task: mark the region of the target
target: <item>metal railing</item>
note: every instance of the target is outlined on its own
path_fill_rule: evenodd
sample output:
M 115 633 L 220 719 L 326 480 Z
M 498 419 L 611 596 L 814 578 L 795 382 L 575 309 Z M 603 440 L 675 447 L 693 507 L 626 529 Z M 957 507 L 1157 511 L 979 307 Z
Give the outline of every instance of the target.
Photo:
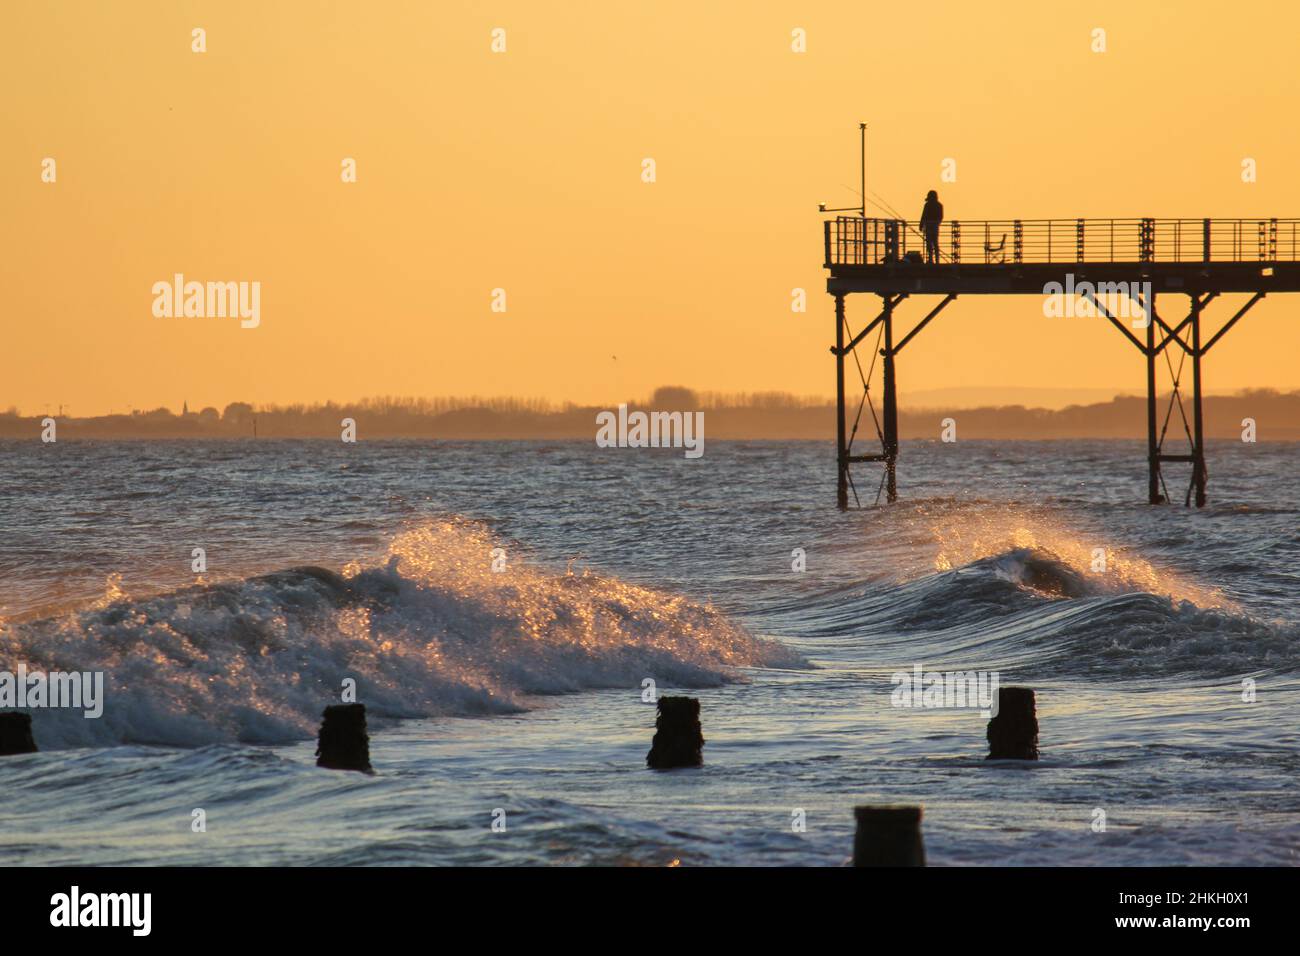
M 940 264 L 1070 263 L 1075 262 L 1300 262 L 1300 219 L 1112 219 L 944 221 L 939 229 L 938 256 Z M 824 222 L 825 266 L 874 265 L 925 261 L 925 243 L 919 224 L 900 220 L 840 216 Z

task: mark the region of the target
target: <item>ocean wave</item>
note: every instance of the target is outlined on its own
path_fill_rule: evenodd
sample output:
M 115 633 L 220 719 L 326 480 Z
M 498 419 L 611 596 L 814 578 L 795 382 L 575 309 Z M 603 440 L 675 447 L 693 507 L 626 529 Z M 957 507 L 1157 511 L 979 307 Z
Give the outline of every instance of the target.
M 652 678 L 661 686 L 701 687 L 742 679 L 742 667 L 805 666 L 800 656 L 776 642 L 758 638 L 708 605 L 589 571 L 554 573 L 512 554 L 501 571 L 493 571 L 493 550 L 503 546 L 483 525 L 449 518 L 397 534 L 380 566 L 349 565 L 341 574 L 320 568 L 295 568 L 236 581 L 198 585 L 144 599 L 132 599 L 115 578 L 97 606 L 41 620 L 8 624 L 0 629 L 0 659 L 8 669 L 105 672 L 106 701 L 102 717 L 87 720 L 80 710 L 34 709 L 34 733 L 41 748 L 129 743 L 193 746 L 222 742 L 276 743 L 312 735 L 325 705 L 339 701 L 344 679 L 352 677 L 372 719 L 511 713 L 527 709 L 537 696 L 620 686 L 639 693 L 642 679 Z
M 1089 563 L 1093 555 L 1066 550 L 1066 556 L 1041 547 L 1012 547 L 962 565 L 930 572 L 898 584 L 875 581 L 802 596 L 795 601 L 761 611 L 755 618 L 769 631 L 801 634 L 805 651 L 846 650 L 870 664 L 889 667 L 922 662 L 928 666 L 1010 671 L 1028 680 L 1034 677 L 1140 681 L 1176 678 L 1196 683 L 1235 683 L 1246 677 L 1300 673 L 1300 629 L 1290 622 L 1254 618 L 1211 590 L 1198 587 L 1131 555 L 1102 569 Z M 1201 597 L 1210 606 L 1200 606 L 1185 595 Z

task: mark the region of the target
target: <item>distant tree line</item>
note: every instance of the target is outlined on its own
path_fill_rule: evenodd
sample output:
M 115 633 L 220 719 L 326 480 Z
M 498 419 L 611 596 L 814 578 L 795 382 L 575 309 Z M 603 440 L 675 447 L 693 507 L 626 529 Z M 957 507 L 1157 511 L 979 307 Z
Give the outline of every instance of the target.
M 541 399 L 466 397 L 419 398 L 382 396 L 349 403 L 262 405 L 234 401 L 219 412 L 213 407 L 179 415 L 165 408 L 84 418 L 58 417 L 58 439 L 175 438 L 339 438 L 343 418 L 355 419 L 359 440 L 393 438 L 466 440 L 481 439 L 594 439 L 596 414 L 612 406 L 558 405 Z M 1140 438 L 1146 435 L 1146 401 L 1140 396 L 1120 396 L 1108 401 L 1053 410 L 1015 406 L 900 408 L 900 435 L 905 439 L 939 439 L 943 418 L 955 419 L 958 439 Z M 646 400 L 628 400 L 629 409 L 705 411 L 706 439 L 834 439 L 834 402 L 820 397 L 801 397 L 779 392 L 740 393 L 700 392 L 678 386 L 664 386 Z M 1213 438 L 1240 438 L 1244 419 L 1253 419 L 1260 440 L 1300 440 L 1300 391 L 1254 390 L 1205 398 L 1206 435 Z M 0 415 L 0 438 L 27 439 L 39 436 L 44 415 L 21 415 L 13 407 Z M 875 437 L 870 409 L 864 409 L 858 432 L 860 442 Z M 1175 406 L 1167 421 L 1171 439 L 1182 435 L 1182 419 Z M 1165 422 L 1169 396 L 1160 396 L 1159 421 Z

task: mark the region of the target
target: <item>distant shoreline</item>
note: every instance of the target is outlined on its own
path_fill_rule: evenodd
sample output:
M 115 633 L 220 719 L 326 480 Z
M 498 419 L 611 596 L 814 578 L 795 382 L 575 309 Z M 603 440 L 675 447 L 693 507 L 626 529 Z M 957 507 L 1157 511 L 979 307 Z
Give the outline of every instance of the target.
M 256 408 L 246 403 L 233 403 L 220 413 L 214 408 L 178 415 L 167 409 L 84 418 L 0 413 L 0 439 L 40 440 L 47 418 L 55 420 L 57 440 L 147 440 L 340 439 L 343 419 L 353 419 L 358 440 L 397 439 L 450 440 L 595 440 L 597 414 L 610 407 L 569 405 L 559 408 L 513 399 L 459 399 L 409 400 L 379 399 L 346 404 Z M 956 408 L 899 408 L 900 437 L 905 440 L 940 438 L 946 418 L 954 421 L 958 439 L 1145 439 L 1147 407 L 1144 397 L 1124 395 L 1107 401 L 1052 410 L 1015 405 Z M 715 440 L 835 440 L 834 403 L 779 394 L 735 397 L 701 396 L 682 388 L 662 388 L 648 401 L 627 402 L 629 408 L 655 411 L 703 410 L 706 437 Z M 1300 391 L 1251 390 L 1232 395 L 1207 396 L 1204 400 L 1206 438 L 1241 439 L 1244 419 L 1253 420 L 1258 441 L 1300 441 Z M 1157 402 L 1158 421 L 1167 427 L 1170 441 L 1183 437 L 1183 424 L 1176 404 L 1170 413 L 1168 395 Z M 875 436 L 870 409 L 864 406 L 858 425 L 859 442 Z M 850 428 L 860 396 L 850 398 Z

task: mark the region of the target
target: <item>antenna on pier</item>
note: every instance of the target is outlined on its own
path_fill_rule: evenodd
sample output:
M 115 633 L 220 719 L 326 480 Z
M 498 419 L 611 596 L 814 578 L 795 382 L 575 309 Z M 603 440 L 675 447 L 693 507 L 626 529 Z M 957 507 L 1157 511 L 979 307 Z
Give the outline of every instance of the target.
M 866 194 L 865 145 L 866 125 L 863 121 L 859 123 L 860 135 L 860 173 L 861 191 L 860 195 L 861 203 L 860 215 L 864 220 L 866 217 Z
M 848 207 L 829 209 L 825 203 L 819 203 L 818 208 L 820 212 L 845 212 L 858 211 L 861 218 L 866 219 L 866 194 L 865 143 L 867 124 L 861 121 L 859 125 L 860 135 L 860 180 L 861 188 L 860 197 L 861 203 L 859 207 Z

